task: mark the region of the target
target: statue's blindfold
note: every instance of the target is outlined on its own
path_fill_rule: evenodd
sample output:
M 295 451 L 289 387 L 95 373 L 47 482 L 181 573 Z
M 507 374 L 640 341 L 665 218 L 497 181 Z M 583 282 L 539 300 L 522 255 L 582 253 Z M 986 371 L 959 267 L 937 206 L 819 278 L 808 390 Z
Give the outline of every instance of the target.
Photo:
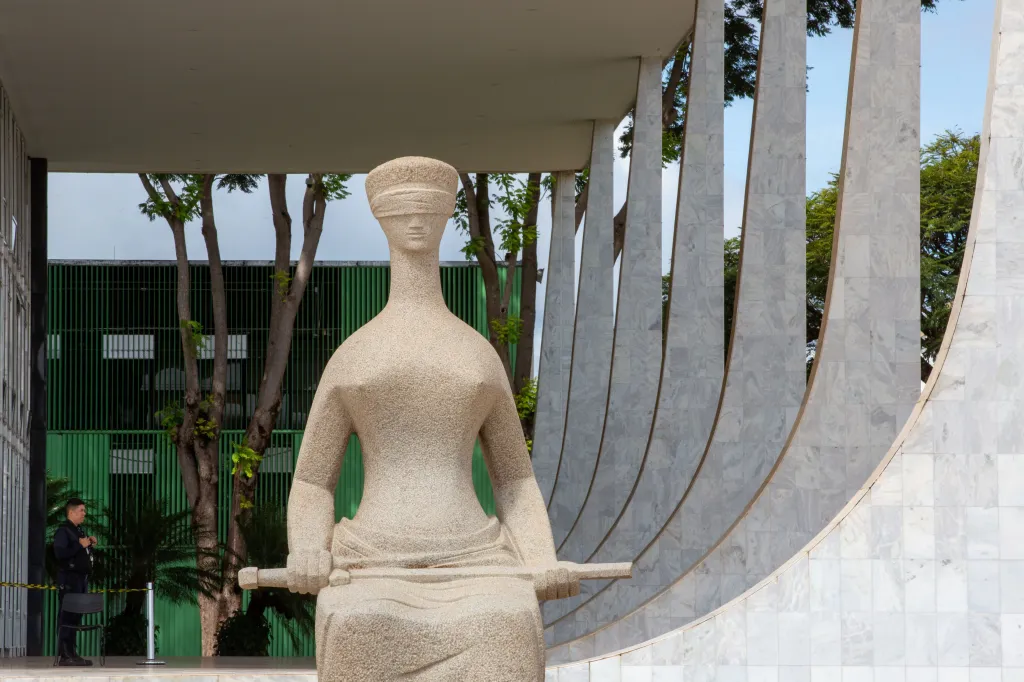
M 378 195 L 371 200 L 371 211 L 376 218 L 381 218 L 400 215 L 410 215 L 437 214 L 449 216 L 454 212 L 456 198 L 452 193 L 441 190 L 422 188 L 408 188 L 391 190 Z

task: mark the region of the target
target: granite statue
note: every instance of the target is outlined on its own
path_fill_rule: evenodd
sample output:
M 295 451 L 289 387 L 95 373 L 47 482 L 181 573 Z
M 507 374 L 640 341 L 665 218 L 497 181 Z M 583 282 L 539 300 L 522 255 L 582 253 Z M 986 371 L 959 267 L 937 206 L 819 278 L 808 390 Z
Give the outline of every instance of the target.
M 408 156 L 384 164 L 369 172 L 365 185 L 370 207 L 387 237 L 391 260 L 391 292 L 383 311 L 342 343 L 328 362 L 313 401 L 296 466 L 288 507 L 289 556 L 286 570 L 245 569 L 239 578 L 243 587 L 283 585 L 296 592 L 316 594 L 316 651 L 318 674 L 322 681 L 446 680 L 543 681 L 545 649 L 538 599 L 557 599 L 577 595 L 581 578 L 629 576 L 630 564 L 580 565 L 557 561 L 547 512 L 534 475 L 512 392 L 503 365 L 488 340 L 449 311 L 441 292 L 438 245 L 456 202 L 457 171 L 442 161 Z M 361 441 L 365 471 L 363 496 L 355 517 L 335 523 L 334 493 L 349 437 L 355 432 Z M 493 483 L 497 517 L 487 517 L 478 502 L 472 477 L 472 456 L 478 439 Z

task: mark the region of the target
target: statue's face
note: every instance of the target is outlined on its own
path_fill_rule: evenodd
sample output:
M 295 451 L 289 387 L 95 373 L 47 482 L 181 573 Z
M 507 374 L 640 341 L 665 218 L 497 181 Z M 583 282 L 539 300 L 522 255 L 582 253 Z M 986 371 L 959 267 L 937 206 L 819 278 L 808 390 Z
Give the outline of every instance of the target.
M 388 216 L 378 219 L 386 236 L 391 249 L 413 253 L 422 252 L 438 251 L 441 238 L 448 219 L 448 215 L 419 213 Z

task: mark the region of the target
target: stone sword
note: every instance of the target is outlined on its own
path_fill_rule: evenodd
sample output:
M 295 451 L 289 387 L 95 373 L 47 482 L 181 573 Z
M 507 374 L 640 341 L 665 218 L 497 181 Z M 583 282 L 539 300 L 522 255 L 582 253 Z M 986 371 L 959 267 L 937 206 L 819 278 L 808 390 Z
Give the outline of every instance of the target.
M 335 567 L 330 575 L 329 584 L 335 586 L 347 584 L 350 580 L 395 579 L 419 583 L 432 583 L 475 578 L 508 578 L 530 580 L 539 590 L 549 569 L 532 569 L 528 567 L 474 567 L 452 568 L 356 568 L 346 571 Z M 632 574 L 632 563 L 587 563 L 559 562 L 556 568 L 565 570 L 580 580 L 631 578 Z M 245 567 L 238 572 L 238 583 L 241 588 L 247 590 L 262 588 L 289 588 L 288 570 L 284 568 L 263 569 L 255 567 Z

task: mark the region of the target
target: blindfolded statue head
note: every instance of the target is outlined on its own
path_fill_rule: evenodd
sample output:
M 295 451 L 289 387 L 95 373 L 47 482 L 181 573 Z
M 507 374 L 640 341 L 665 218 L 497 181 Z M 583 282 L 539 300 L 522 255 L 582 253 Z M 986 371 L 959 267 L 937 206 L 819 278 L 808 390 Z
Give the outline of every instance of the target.
M 403 157 L 383 164 L 375 168 L 366 176 L 365 187 L 371 210 L 384 231 L 392 251 L 415 252 L 437 251 L 445 226 L 455 208 L 458 174 L 454 168 L 440 161 L 422 157 Z

